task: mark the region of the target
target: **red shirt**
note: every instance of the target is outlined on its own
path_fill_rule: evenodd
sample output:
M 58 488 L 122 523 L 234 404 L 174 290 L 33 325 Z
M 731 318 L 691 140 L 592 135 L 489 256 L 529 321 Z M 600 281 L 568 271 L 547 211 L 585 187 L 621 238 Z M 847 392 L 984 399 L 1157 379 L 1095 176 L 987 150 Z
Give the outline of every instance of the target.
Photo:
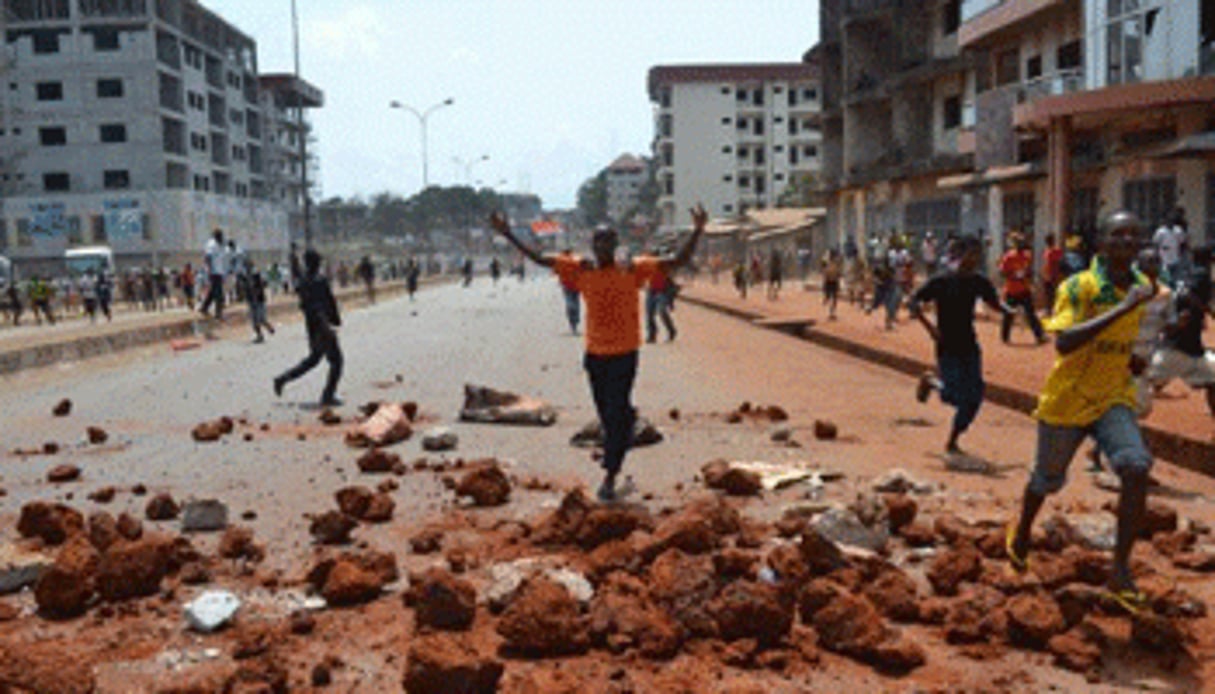
M 1048 281 L 1054 282 L 1058 280 L 1060 263 L 1063 257 L 1064 252 L 1061 247 L 1048 247 L 1043 252 L 1043 268 L 1042 273 L 1044 278 Z
M 1011 249 L 1001 259 L 999 267 L 1001 274 L 1005 277 L 1004 293 L 1009 296 L 1024 296 L 1031 293 L 1029 281 L 1032 265 L 1032 255 L 1029 250 Z

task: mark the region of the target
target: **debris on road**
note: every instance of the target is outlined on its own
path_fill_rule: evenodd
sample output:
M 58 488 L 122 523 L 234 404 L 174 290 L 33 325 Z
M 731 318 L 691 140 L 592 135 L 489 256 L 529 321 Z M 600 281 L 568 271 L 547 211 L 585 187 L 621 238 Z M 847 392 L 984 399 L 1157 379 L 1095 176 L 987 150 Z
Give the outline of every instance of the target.
M 64 483 L 78 480 L 81 474 L 81 470 L 78 466 L 71 464 L 62 464 L 51 468 L 47 473 L 47 481 L 53 483 Z
M 188 500 L 182 508 L 182 516 L 181 527 L 184 532 L 213 532 L 225 529 L 228 524 L 228 507 L 218 500 L 212 499 Z
M 408 439 L 412 434 L 411 420 L 399 402 L 380 403 L 366 421 L 358 424 L 346 433 L 345 440 L 348 446 L 363 448 L 388 446 Z
M 464 402 L 459 415 L 462 421 L 486 423 L 549 426 L 556 422 L 557 416 L 556 410 L 549 404 L 539 399 L 481 386 L 466 384 Z
M 90 426 L 86 428 L 86 436 L 89 443 L 95 445 L 100 445 L 105 443 L 108 441 L 109 435 L 104 429 L 96 426 Z
M 455 449 L 458 445 L 459 439 L 456 433 L 448 427 L 437 427 L 425 432 L 422 438 L 422 446 L 424 450 L 431 452 L 441 452 Z
M 664 436 L 658 428 L 647 418 L 639 416 L 635 419 L 631 447 L 640 447 L 657 444 L 664 440 Z M 573 446 L 584 448 L 602 447 L 604 442 L 602 427 L 598 419 L 589 422 L 571 437 L 570 442 Z
M 191 628 L 202 633 L 212 633 L 230 622 L 240 608 L 242 603 L 236 595 L 226 590 L 210 590 L 202 593 L 184 606 L 185 619 Z
M 66 417 L 71 413 L 73 405 L 72 401 L 68 398 L 64 398 L 57 403 L 52 409 L 52 414 L 56 417 Z

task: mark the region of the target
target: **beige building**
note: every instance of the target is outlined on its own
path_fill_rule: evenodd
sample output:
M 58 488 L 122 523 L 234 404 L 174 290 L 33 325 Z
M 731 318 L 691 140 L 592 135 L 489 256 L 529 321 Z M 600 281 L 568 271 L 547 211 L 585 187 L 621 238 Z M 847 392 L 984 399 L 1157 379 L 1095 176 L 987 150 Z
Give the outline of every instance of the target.
M 649 72 L 648 91 L 655 110 L 656 129 L 653 147 L 659 191 L 659 228 L 668 229 L 690 226 L 689 208 L 702 203 L 712 217 L 734 217 L 753 209 L 773 207 L 784 190 L 797 178 L 818 175 L 822 143 L 819 125 L 820 83 L 817 64 L 805 62 L 766 64 L 724 64 L 655 66 Z
M 642 190 L 648 178 L 649 162 L 644 158 L 629 154 L 622 154 L 606 169 L 606 198 L 607 216 L 612 222 L 626 227 L 632 220 L 625 217 L 636 210 L 640 202 Z

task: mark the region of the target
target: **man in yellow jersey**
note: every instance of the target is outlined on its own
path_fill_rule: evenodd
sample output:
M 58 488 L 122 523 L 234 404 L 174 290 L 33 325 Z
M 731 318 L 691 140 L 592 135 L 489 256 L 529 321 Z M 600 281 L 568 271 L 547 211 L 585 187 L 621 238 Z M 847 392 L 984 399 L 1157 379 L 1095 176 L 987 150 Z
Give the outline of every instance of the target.
M 565 254 L 542 254 L 522 243 L 512 234 L 508 220 L 499 212 L 491 214 L 490 226 L 533 262 L 554 269 L 564 286 L 571 286 L 581 293 L 586 307 L 586 318 L 584 367 L 588 373 L 593 397 L 604 435 L 604 480 L 598 491 L 600 501 L 613 501 L 616 497 L 616 480 L 631 442 L 636 413 L 631 403 L 631 393 L 636 374 L 641 338 L 639 293 L 659 271 L 668 274 L 690 260 L 707 221 L 707 214 L 701 205 L 691 210 L 695 230 L 675 256 L 637 256 L 627 263 L 618 263 L 615 258 L 618 241 L 616 231 L 602 226 L 592 236 L 593 259 Z
M 1121 480 L 1117 533 L 1108 596 L 1132 613 L 1143 607 L 1146 598 L 1136 589 L 1129 567 L 1129 558 L 1143 514 L 1152 458 L 1142 440 L 1135 413 L 1136 390 L 1132 372 L 1132 356 L 1145 303 L 1155 295 L 1155 285 L 1132 268 L 1139 246 L 1140 222 L 1131 212 L 1117 211 L 1105 218 L 1101 225 L 1099 251 L 1088 270 L 1072 275 L 1057 290 L 1054 312 L 1046 327 L 1055 335 L 1057 359 L 1041 392 L 1035 416 L 1039 421 L 1035 464 L 1025 491 L 1019 524 L 1010 527 L 1007 536 L 1008 559 L 1016 570 L 1026 570 L 1033 522 L 1048 495 L 1062 489 L 1070 462 L 1083 439 L 1091 435 Z

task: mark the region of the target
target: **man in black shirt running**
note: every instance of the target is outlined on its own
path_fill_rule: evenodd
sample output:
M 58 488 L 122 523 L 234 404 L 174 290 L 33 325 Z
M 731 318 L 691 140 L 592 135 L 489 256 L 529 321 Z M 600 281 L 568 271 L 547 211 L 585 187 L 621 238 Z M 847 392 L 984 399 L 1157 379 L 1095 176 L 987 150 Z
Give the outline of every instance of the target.
M 961 453 L 957 440 L 975 420 L 982 401 L 985 387 L 982 374 L 981 353 L 974 327 L 974 310 L 977 299 L 981 299 L 995 310 L 1007 313 L 1012 309 L 1000 302 L 992 282 L 976 272 L 979 265 L 981 249 L 978 239 L 968 236 L 956 240 L 950 250 L 954 268 L 934 276 L 914 292 L 910 306 L 911 313 L 924 325 L 935 343 L 938 374 L 924 373 L 917 387 L 916 398 L 924 403 L 933 389 L 938 391 L 943 402 L 954 406 L 956 410 L 946 448 L 947 453 Z M 923 315 L 919 305 L 927 301 L 936 303 L 937 322 L 936 326 Z
M 320 401 L 321 406 L 337 406 L 342 403 L 336 396 L 336 389 L 343 370 L 343 358 L 335 328 L 341 325 L 338 309 L 327 278 L 320 274 L 321 255 L 311 248 L 304 252 L 304 272 L 302 277 L 297 277 L 297 292 L 300 308 L 304 315 L 309 342 L 309 355 L 294 367 L 273 379 L 274 394 L 281 396 L 284 385 L 302 376 L 316 366 L 323 357 L 329 364 L 328 376 Z M 293 252 L 292 258 L 293 275 L 297 275 L 298 263 Z

